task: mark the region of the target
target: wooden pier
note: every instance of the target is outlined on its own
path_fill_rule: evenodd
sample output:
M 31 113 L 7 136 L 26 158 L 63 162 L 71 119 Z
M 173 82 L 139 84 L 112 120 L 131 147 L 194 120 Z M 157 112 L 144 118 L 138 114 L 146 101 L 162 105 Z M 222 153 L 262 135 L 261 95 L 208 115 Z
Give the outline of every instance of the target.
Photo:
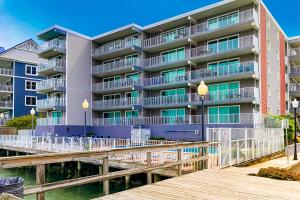
M 300 200 L 300 182 L 282 181 L 265 178 L 250 176 L 240 172 L 240 169 L 234 168 L 228 168 L 230 169 L 216 170 L 205 170 L 166 180 L 150 185 L 140 187 L 106 196 L 92 200 L 143 200 L 147 199 L 156 200 L 175 200 L 179 199 L 190 200 L 199 200 L 203 199 L 208 200 L 233 200 L 237 199 L 242 200 Z

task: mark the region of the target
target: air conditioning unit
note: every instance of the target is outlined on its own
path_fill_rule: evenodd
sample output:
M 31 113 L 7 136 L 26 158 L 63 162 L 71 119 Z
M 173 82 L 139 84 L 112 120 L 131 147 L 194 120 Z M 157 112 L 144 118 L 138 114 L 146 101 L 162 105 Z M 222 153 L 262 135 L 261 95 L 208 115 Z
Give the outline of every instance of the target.
M 145 140 L 149 140 L 151 136 L 151 130 L 149 129 L 144 129 L 140 126 L 133 126 L 131 129 L 131 140 L 138 141 Z

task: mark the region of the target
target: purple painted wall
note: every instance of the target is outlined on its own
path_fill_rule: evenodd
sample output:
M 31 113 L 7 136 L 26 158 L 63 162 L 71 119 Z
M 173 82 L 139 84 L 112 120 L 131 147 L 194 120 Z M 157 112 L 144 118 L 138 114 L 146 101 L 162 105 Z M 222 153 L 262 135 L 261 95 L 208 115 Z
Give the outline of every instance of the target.
M 142 128 L 149 129 L 151 130 L 151 137 L 162 137 L 168 140 L 183 140 L 192 141 L 201 139 L 201 125 L 152 125 L 150 126 L 142 126 Z M 87 129 L 87 133 L 91 132 L 95 133 L 96 137 L 124 138 L 130 138 L 131 132 L 131 126 L 88 126 Z M 84 126 L 43 126 L 36 128 L 36 134 L 41 135 L 49 133 L 52 135 L 56 134 L 58 136 L 84 136 Z M 227 124 L 217 125 L 206 125 L 206 128 L 216 128 L 220 127 L 227 128 L 253 128 L 253 124 Z M 194 131 L 198 131 L 199 133 L 197 136 Z

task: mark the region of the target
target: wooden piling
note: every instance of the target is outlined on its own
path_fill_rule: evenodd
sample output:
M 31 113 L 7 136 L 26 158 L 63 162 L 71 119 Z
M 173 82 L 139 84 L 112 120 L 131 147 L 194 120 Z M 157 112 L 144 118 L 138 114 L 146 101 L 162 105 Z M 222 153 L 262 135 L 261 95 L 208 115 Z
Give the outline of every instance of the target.
M 36 184 L 38 185 L 45 184 L 45 165 L 43 164 L 39 165 L 37 165 L 36 168 Z M 40 192 L 42 193 L 37 193 L 36 198 L 38 200 L 45 200 L 45 197 L 44 192 Z
M 182 155 L 182 149 L 178 149 L 177 152 L 177 161 L 181 161 Z M 182 164 L 178 164 L 177 169 L 178 167 L 178 176 L 181 176 L 182 174 Z
M 131 176 L 130 175 L 126 175 L 128 176 L 125 176 L 125 188 L 126 190 L 129 189 L 130 185 L 130 180 Z
M 147 171 L 147 184 L 151 184 L 152 182 L 152 172 L 151 171 Z M 151 167 L 151 152 L 147 152 L 147 166 L 150 167 Z
M 104 175 L 108 174 L 109 170 L 109 168 L 108 157 L 104 157 L 103 160 L 103 175 Z M 104 180 L 103 183 L 103 191 L 104 195 L 108 195 L 109 193 L 109 180 Z

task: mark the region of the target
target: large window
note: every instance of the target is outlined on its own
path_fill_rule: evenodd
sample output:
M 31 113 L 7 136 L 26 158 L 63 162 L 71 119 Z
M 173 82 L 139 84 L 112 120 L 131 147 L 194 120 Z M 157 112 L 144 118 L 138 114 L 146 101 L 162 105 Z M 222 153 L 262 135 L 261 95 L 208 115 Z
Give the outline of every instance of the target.
M 164 82 L 167 83 L 175 82 L 179 81 L 184 80 L 185 73 L 185 69 L 184 68 L 180 68 L 180 69 L 171 70 L 162 72 L 161 74 L 164 78 Z
M 163 110 L 161 111 L 161 115 L 163 118 L 163 124 L 175 124 L 182 123 L 184 122 L 185 114 L 185 108 L 181 108 L 177 109 L 169 109 Z
M 220 124 L 236 123 L 240 123 L 240 106 L 236 105 L 232 106 L 228 106 L 210 107 L 208 109 L 209 119 L 209 123 Z
M 168 51 L 162 53 L 162 59 L 163 63 L 173 62 L 181 60 L 184 60 L 185 58 L 185 48 L 177 48 L 179 49 L 175 49 Z
M 103 100 L 108 100 L 117 99 L 121 98 L 121 94 L 113 94 L 109 95 L 105 95 L 103 96 Z
M 209 53 L 216 53 L 220 52 L 229 51 L 235 49 L 237 49 L 239 45 L 238 38 L 240 37 L 236 36 L 231 36 L 229 37 L 223 38 L 211 41 L 208 42 L 208 49 Z
M 238 82 L 232 82 L 230 83 L 225 83 L 210 85 L 208 86 L 209 94 L 209 99 L 212 100 L 228 100 L 233 98 L 234 96 L 239 94 L 240 83 Z
M 237 12 L 229 14 L 211 19 L 208 20 L 208 29 L 210 30 L 214 30 L 214 29 L 226 27 L 230 25 L 235 24 L 239 22 L 239 13 Z
M 32 91 L 36 91 L 36 83 L 37 85 L 36 81 L 33 81 L 25 80 L 25 90 Z
M 135 118 L 139 116 L 139 111 L 131 110 L 130 111 L 126 111 L 125 114 L 126 118 Z
M 138 64 L 139 59 L 138 54 L 133 54 L 135 55 L 126 56 L 125 59 L 126 61 L 126 65 L 134 65 Z
M 25 74 L 28 75 L 33 76 L 37 76 L 37 66 L 33 65 L 25 65 Z
M 36 96 L 25 96 L 25 106 L 36 106 L 37 98 Z
M 231 60 L 227 60 L 211 63 L 208 64 L 208 69 L 213 73 L 211 74 L 216 74 L 220 76 L 231 74 L 233 74 L 239 72 L 240 61 L 238 59 L 235 59 Z
M 175 40 L 179 38 L 185 37 L 185 29 L 186 28 L 182 27 L 180 28 L 166 32 L 162 34 L 162 41 L 165 42 L 169 42 Z
M 184 88 L 180 88 L 178 89 L 164 90 L 161 92 L 161 95 L 164 96 L 181 95 L 182 95 L 186 93 Z
M 121 115 L 121 112 L 119 111 L 116 111 L 112 112 L 104 112 L 103 114 L 103 118 L 107 119 L 106 120 L 105 123 L 110 124 L 119 124 Z
M 105 78 L 104 77 L 103 82 L 107 82 L 116 81 L 121 79 L 121 76 L 115 76 L 113 77 Z
M 139 79 L 139 74 L 137 73 L 133 73 L 131 74 L 127 74 L 126 77 L 128 79 L 135 80 L 135 81 Z

